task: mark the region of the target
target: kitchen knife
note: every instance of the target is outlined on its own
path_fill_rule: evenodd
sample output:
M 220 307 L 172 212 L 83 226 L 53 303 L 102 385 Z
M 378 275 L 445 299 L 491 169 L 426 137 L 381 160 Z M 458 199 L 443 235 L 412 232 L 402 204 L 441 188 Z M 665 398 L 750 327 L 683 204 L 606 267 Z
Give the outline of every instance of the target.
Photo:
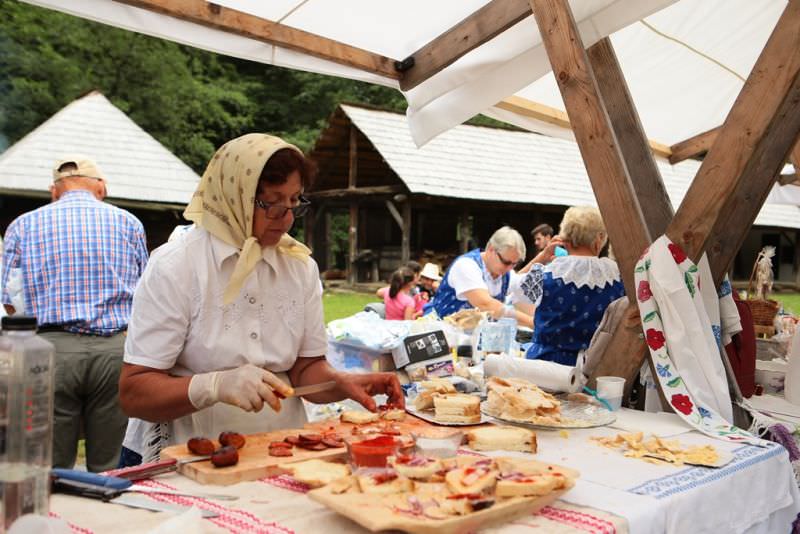
M 194 462 L 210 460 L 211 456 L 193 456 L 178 460 L 174 459 L 167 459 L 156 462 L 143 463 L 139 465 L 111 470 L 105 472 L 106 476 L 118 477 L 130 480 L 142 480 L 160 474 L 172 472 L 178 470 L 181 465 Z
M 295 397 L 299 397 L 331 390 L 337 386 L 337 381 L 327 381 L 320 383 L 293 388 L 293 392 L 291 396 Z M 278 396 L 285 397 L 279 393 Z
M 133 492 L 172 495 L 222 500 L 237 500 L 239 497 L 223 494 L 214 494 L 194 492 L 187 492 L 171 490 L 167 490 L 134 484 L 131 480 L 117 477 L 106 476 L 91 472 L 60 468 L 53 468 L 50 473 L 58 480 L 69 480 L 99 487 L 111 489 L 120 492 Z
M 144 496 L 123 492 L 126 490 L 119 490 L 107 487 L 99 486 L 62 478 L 55 478 L 53 482 L 53 492 L 62 493 L 97 499 L 107 502 L 154 511 L 181 513 L 192 507 L 155 501 Z M 201 509 L 201 517 L 208 518 L 218 517 L 219 513 Z

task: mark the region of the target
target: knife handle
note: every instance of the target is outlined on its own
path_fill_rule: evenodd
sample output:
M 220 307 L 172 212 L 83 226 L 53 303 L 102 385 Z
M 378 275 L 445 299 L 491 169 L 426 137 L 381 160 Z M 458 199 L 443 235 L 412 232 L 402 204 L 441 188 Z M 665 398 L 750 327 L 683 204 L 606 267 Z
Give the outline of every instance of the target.
M 52 481 L 52 491 L 55 493 L 62 493 L 97 499 L 108 501 L 120 495 L 124 491 L 106 487 L 94 485 L 63 478 L 54 478 Z
M 51 473 L 58 479 L 64 479 L 79 482 L 90 485 L 99 486 L 120 490 L 126 489 L 132 485 L 131 481 L 127 479 L 102 475 L 78 470 L 59 468 L 52 468 Z
M 168 459 L 157 462 L 147 463 L 129 467 L 111 470 L 103 473 L 108 476 L 123 478 L 131 481 L 145 479 L 160 474 L 176 471 L 179 463 L 174 459 Z

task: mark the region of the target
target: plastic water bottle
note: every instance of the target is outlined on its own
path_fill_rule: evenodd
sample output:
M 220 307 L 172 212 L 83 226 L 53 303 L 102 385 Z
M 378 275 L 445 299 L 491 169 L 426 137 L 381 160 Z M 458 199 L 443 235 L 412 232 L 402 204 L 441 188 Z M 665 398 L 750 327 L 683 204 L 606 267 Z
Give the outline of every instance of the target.
M 0 533 L 5 532 L 18 517 L 29 513 L 47 515 L 49 511 L 49 475 L 52 458 L 54 356 L 54 346 L 36 334 L 36 318 L 28 316 L 9 316 L 1 318 L 3 333 L 0 337 L 0 485 Z

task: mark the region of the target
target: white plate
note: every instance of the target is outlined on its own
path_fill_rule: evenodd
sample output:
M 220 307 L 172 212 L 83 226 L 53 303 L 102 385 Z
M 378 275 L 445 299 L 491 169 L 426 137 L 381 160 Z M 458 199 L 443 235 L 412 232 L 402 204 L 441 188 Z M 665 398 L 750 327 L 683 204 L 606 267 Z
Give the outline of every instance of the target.
M 406 411 L 410 414 L 433 424 L 443 426 L 474 426 L 480 424 L 486 423 L 491 421 L 491 417 L 482 412 L 480 422 L 476 423 L 441 422 L 436 420 L 433 410 L 429 410 L 421 411 L 416 409 L 412 403 L 408 402 L 406 404 Z
M 594 404 L 565 400 L 561 400 L 561 415 L 564 420 L 561 424 L 557 425 L 536 424 L 521 420 L 506 419 L 497 416 L 487 409 L 485 401 L 481 403 L 481 413 L 493 420 L 519 426 L 541 429 L 565 429 L 588 428 L 608 425 L 616 420 L 616 414 L 603 407 Z

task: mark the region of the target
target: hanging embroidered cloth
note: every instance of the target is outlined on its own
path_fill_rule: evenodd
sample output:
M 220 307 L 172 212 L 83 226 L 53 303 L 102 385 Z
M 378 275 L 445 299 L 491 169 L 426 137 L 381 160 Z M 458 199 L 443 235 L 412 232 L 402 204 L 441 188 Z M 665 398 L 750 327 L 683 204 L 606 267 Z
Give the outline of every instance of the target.
M 650 246 L 636 265 L 635 272 L 637 299 L 646 340 L 655 365 L 657 378 L 668 401 L 676 413 L 691 426 L 707 435 L 723 440 L 761 445 L 762 441 L 746 431 L 731 424 L 732 406 L 720 350 L 722 337 L 719 308 L 709 313 L 706 306 L 713 308 L 719 304 L 704 303 L 703 293 L 716 294 L 707 261 L 702 261 L 699 269 L 678 246 L 663 235 Z M 701 284 L 707 287 L 701 292 Z

